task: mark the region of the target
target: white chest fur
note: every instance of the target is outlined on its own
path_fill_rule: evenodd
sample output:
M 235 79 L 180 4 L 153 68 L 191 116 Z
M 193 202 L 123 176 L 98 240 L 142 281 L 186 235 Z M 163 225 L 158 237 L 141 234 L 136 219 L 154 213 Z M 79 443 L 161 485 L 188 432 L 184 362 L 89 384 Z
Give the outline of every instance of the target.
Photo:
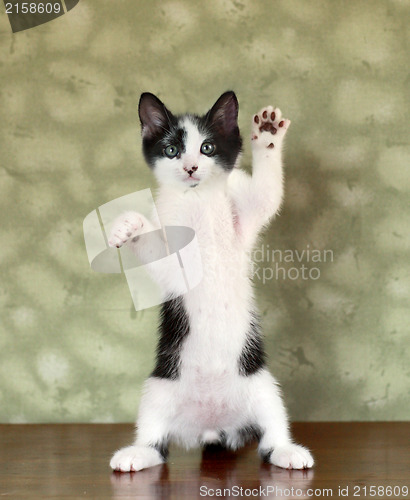
M 200 284 L 184 296 L 184 304 L 190 320 L 190 334 L 184 344 L 181 354 L 181 375 L 197 378 L 214 376 L 228 377 L 230 373 L 237 373 L 237 361 L 244 344 L 249 324 L 252 307 L 252 289 L 248 274 L 249 260 L 235 230 L 233 206 L 225 190 L 212 187 L 212 189 L 190 189 L 185 192 L 161 189 L 156 204 L 162 225 L 185 225 L 194 229 L 200 248 L 203 272 L 203 277 Z

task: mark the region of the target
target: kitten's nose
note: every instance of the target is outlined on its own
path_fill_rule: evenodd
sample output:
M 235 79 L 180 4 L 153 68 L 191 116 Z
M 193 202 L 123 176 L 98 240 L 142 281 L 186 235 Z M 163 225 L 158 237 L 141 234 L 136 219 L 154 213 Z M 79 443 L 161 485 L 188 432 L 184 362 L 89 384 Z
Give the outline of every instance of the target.
M 193 166 L 189 168 L 188 167 L 184 167 L 184 170 L 191 176 L 194 172 L 198 170 L 198 166 Z

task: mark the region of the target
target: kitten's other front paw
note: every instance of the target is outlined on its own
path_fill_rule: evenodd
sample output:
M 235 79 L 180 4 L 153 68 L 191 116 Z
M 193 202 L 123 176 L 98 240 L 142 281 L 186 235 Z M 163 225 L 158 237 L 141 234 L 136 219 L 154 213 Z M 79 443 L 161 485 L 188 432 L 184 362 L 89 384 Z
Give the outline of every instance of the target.
M 281 146 L 282 141 L 291 122 L 288 119 L 282 118 L 282 114 L 279 108 L 275 108 L 269 106 L 261 109 L 253 118 L 252 125 L 252 134 L 251 138 L 253 147 L 273 149 Z
M 164 463 L 164 460 L 157 450 L 148 446 L 138 446 L 134 445 L 120 449 L 115 453 L 110 462 L 110 466 L 113 470 L 121 472 L 128 472 L 137 471 Z
M 302 469 L 311 468 L 314 464 L 314 460 L 309 450 L 302 446 L 294 444 L 290 444 L 285 446 L 279 447 L 272 451 L 268 460 L 272 464 L 282 468 L 291 469 Z
M 137 236 L 141 231 L 144 226 L 144 222 L 143 217 L 139 214 L 135 212 L 126 212 L 117 218 L 114 222 L 111 229 L 110 235 L 108 239 L 108 243 L 110 247 L 115 247 L 119 248 L 123 245 Z

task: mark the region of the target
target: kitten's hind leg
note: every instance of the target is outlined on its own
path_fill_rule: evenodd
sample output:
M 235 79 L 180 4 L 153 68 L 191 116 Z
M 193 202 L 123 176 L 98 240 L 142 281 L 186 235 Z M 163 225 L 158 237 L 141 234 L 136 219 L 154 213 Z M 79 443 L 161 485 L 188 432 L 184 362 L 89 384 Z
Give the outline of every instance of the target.
M 292 469 L 301 469 L 313 467 L 314 462 L 313 457 L 308 449 L 304 447 L 293 443 L 289 431 L 287 414 L 281 397 L 280 392 L 275 380 L 267 370 L 260 370 L 259 372 L 249 377 L 252 411 L 255 424 L 261 429 L 262 433 L 258 448 L 259 454 L 264 461 L 283 468 Z
M 153 415 L 151 417 L 151 426 L 148 427 L 142 423 L 138 426 L 137 433 L 137 438 L 135 444 L 118 450 L 113 456 L 110 462 L 110 466 L 113 470 L 121 472 L 128 472 L 137 471 L 161 464 L 166 461 L 168 454 L 168 439 L 162 422 Z

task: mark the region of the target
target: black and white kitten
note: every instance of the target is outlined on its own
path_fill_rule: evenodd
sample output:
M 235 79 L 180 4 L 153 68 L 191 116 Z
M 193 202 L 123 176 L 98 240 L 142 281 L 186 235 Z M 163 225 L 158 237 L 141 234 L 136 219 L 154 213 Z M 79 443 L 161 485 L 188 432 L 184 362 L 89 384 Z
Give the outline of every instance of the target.
M 159 183 L 156 205 L 162 226 L 187 226 L 194 229 L 200 249 L 204 277 L 198 286 L 181 296 L 170 271 L 165 270 L 153 277 L 161 284 L 164 296 L 161 317 L 156 367 L 146 382 L 139 412 L 135 444 L 117 451 L 110 462 L 112 469 L 120 471 L 136 471 L 162 463 L 166 460 L 169 441 L 173 441 L 187 447 L 218 443 L 233 449 L 240 447 L 246 440 L 258 436 L 261 459 L 280 467 L 300 469 L 314 466 L 313 458 L 307 449 L 292 442 L 286 412 L 277 383 L 265 366 L 262 338 L 254 303 L 248 256 L 261 230 L 278 210 L 283 197 L 282 144 L 290 121 L 282 118 L 280 110 L 271 106 L 264 108 L 252 118 L 253 175 L 238 168 L 242 144 L 237 122 L 238 104 L 235 94 L 231 91 L 223 94 L 205 116 L 190 115 L 174 116 L 157 97 L 149 93 L 142 94 L 139 106 L 144 154 Z M 136 212 L 126 212 L 114 222 L 109 240 L 110 246 L 128 245 L 141 259 L 152 260 L 152 246 L 146 247 L 138 234 L 157 229 L 146 217 Z

